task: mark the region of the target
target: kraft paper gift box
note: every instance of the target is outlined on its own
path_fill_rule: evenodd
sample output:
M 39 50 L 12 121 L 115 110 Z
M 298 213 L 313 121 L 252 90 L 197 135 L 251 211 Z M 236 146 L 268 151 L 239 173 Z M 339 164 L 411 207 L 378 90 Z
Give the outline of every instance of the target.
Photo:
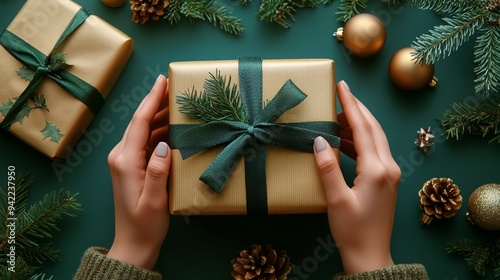
M 208 61 L 174 62 L 169 65 L 170 142 L 172 155 L 172 163 L 169 180 L 170 213 L 180 215 L 239 215 L 261 213 L 273 214 L 322 213 L 326 211 L 326 204 L 324 192 L 316 167 L 312 150 L 314 137 L 318 136 L 313 133 L 307 143 L 310 152 L 301 151 L 269 144 L 264 160 L 260 165 L 265 172 L 265 210 L 257 209 L 252 200 L 257 192 L 253 178 L 246 175 L 245 165 L 247 161 L 242 156 L 232 171 L 223 170 L 214 176 L 226 174 L 230 177 L 219 194 L 198 178 L 202 174 L 228 144 L 208 148 L 184 160 L 177 146 L 181 141 L 175 128 L 200 123 L 200 121 L 191 119 L 179 111 L 180 105 L 176 103 L 177 96 L 194 89 L 199 92 L 203 90 L 204 81 L 209 77 L 209 72 L 215 75 L 218 70 L 221 76 L 229 77 L 241 89 L 240 67 L 238 60 Z M 274 124 L 320 122 L 331 123 L 335 125 L 327 134 L 333 134 L 331 144 L 338 145 L 336 114 L 336 99 L 334 61 L 327 59 L 287 59 L 282 60 L 262 60 L 261 66 L 262 86 L 262 100 L 269 104 L 283 85 L 290 80 L 307 96 L 300 104 L 286 111 L 274 122 Z M 252 159 L 254 152 L 259 152 L 264 145 L 256 141 L 239 153 Z M 201 134 L 196 141 L 203 143 L 207 138 Z M 337 157 L 339 149 L 335 149 Z
M 134 47 L 131 38 L 99 18 L 93 15 L 74 2 L 67 0 L 28 0 L 1 36 L 0 42 L 0 119 L 2 128 L 49 157 L 55 159 L 64 159 L 79 139 L 98 111 L 124 67 Z M 62 59 L 69 65 L 61 69 Z

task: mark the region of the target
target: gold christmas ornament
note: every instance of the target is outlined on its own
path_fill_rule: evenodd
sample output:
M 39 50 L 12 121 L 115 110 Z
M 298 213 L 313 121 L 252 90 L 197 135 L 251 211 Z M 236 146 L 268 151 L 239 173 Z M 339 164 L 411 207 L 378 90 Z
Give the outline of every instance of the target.
M 235 258 L 231 261 L 234 270 L 231 273 L 233 279 L 240 280 L 252 279 L 257 280 L 286 280 L 293 266 L 289 262 L 289 258 L 284 250 L 277 252 L 269 245 L 264 246 L 254 244 L 248 248 L 243 250 L 239 253 L 239 257 Z
M 423 212 L 420 219 L 421 224 L 429 225 L 434 218 L 440 219 L 445 218 L 449 218 L 455 215 L 462 205 L 462 200 L 463 200 L 458 187 L 451 178 L 434 178 L 425 182 L 422 188 L 418 193 L 420 198 L 420 206 Z
M 434 75 L 434 64 L 420 64 L 413 60 L 412 53 L 415 52 L 415 48 L 407 47 L 396 52 L 392 57 L 389 63 L 389 77 L 396 86 L 404 90 L 411 91 L 419 90 L 427 86 L 433 87 L 437 86 L 438 79 Z
M 380 51 L 384 45 L 386 40 L 386 28 L 379 18 L 371 14 L 366 13 L 362 13 L 353 17 L 347 21 L 344 27 L 340 27 L 333 35 L 340 41 L 343 41 L 347 50 L 354 55 L 360 57 L 368 57 L 374 55 Z
M 420 129 L 417 133 L 417 137 L 414 143 L 418 149 L 424 152 L 425 153 L 434 143 L 434 137 L 433 132 L 429 127 L 425 128 L 420 128 Z
M 143 24 L 150 19 L 154 21 L 158 21 L 165 13 L 165 9 L 170 5 L 169 1 L 165 0 L 130 0 L 131 5 L 131 9 L 133 12 L 132 21 L 136 23 Z
M 492 231 L 500 230 L 500 184 L 486 184 L 477 188 L 469 197 L 467 217 L 470 222 L 485 230 L 494 230 Z
M 122 5 L 127 1 L 125 0 L 101 0 L 102 2 L 108 6 L 113 7 L 118 7 Z

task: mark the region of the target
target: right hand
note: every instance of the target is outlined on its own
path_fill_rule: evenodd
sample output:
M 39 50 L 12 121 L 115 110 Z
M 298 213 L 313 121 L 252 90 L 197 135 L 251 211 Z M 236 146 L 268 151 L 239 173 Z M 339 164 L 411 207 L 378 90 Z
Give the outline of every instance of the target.
M 400 169 L 392 157 L 387 139 L 379 123 L 364 105 L 352 95 L 346 83 L 342 81 L 337 86 L 338 96 L 344 112 L 339 115 L 342 138 L 341 145 L 342 151 L 356 160 L 356 177 L 351 188 L 347 184 L 341 172 L 337 159 L 327 141 L 321 137 L 316 138 L 314 145 L 316 162 L 325 191 L 328 209 L 327 211 L 330 228 L 342 259 L 345 274 L 354 274 L 379 269 L 394 264 L 390 252 L 390 246 L 395 208 L 397 189 L 401 174 Z

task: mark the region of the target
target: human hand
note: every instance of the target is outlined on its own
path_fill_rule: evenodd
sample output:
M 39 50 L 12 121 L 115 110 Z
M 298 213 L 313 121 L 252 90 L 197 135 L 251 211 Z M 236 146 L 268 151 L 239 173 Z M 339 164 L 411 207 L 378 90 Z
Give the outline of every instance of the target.
M 155 265 L 169 226 L 168 197 L 166 187 L 171 159 L 168 145 L 161 139 L 167 139 L 168 131 L 168 97 L 168 80 L 161 74 L 150 92 L 144 99 L 137 109 L 125 132 L 121 141 L 113 148 L 108 157 L 108 164 L 110 168 L 113 190 L 115 209 L 115 238 L 113 244 L 108 253 L 107 257 L 126 262 L 147 269 L 152 269 Z
M 390 252 L 390 246 L 395 208 L 397 189 L 401 174 L 400 169 L 392 157 L 387 139 L 379 123 L 364 105 L 352 95 L 346 83 L 342 81 L 337 85 L 338 96 L 344 112 L 339 115 L 341 134 L 345 139 L 341 141 L 341 150 L 347 154 L 356 157 L 356 177 L 351 189 L 346 183 L 340 169 L 338 161 L 327 141 L 321 137 L 316 138 L 314 143 L 315 157 L 317 165 L 324 188 L 328 207 L 327 211 L 330 228 L 334 239 L 338 247 L 343 264 L 345 274 L 354 274 L 379 269 L 394 264 Z

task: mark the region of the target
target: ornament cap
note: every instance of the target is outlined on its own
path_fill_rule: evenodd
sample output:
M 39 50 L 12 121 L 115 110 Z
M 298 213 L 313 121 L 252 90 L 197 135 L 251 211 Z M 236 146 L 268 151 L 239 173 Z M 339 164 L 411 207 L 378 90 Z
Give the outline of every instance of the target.
M 339 41 L 343 41 L 343 32 L 344 28 L 343 27 L 339 27 L 336 32 L 333 33 L 333 36 L 336 37 L 337 40 Z
M 432 88 L 433 88 L 437 87 L 438 81 L 438 77 L 434 76 L 433 76 L 431 81 L 430 81 L 428 86 Z

